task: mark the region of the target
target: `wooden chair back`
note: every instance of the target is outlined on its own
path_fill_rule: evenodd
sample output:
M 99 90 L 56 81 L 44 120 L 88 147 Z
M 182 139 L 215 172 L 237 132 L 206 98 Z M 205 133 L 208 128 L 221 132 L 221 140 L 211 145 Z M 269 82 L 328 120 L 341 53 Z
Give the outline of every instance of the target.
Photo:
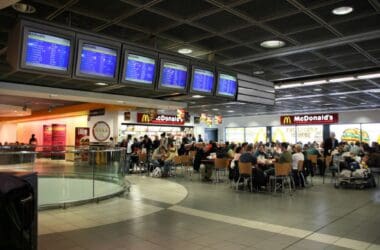
M 275 163 L 275 176 L 288 176 L 290 174 L 291 170 L 291 164 L 289 163 Z
M 304 161 L 303 160 L 299 160 L 297 164 L 297 166 L 298 172 L 302 172 L 304 169 Z
M 183 166 L 192 166 L 192 161 L 190 156 L 188 155 L 182 155 L 181 158 L 181 162 Z
M 181 165 L 182 163 L 182 161 L 181 156 L 175 156 L 173 159 L 174 166 L 175 165 Z
M 318 156 L 316 155 L 309 155 L 308 154 L 307 159 L 310 160 L 313 165 L 316 165 L 317 164 L 317 160 Z
M 139 152 L 138 154 L 139 162 L 145 162 L 147 159 L 147 154 L 145 153 Z
M 196 153 L 196 151 L 192 150 L 190 151 L 189 151 L 188 155 L 191 160 L 194 160 Z
M 228 167 L 230 160 L 226 158 L 215 158 L 214 167 L 217 169 L 221 169 L 228 168 Z
M 325 167 L 328 168 L 331 166 L 332 160 L 332 156 L 326 156 L 325 159 Z
M 245 162 L 240 162 L 239 160 L 238 164 L 239 170 L 239 174 L 242 175 L 247 175 L 251 176 L 252 174 L 252 163 L 248 162 L 249 163 Z

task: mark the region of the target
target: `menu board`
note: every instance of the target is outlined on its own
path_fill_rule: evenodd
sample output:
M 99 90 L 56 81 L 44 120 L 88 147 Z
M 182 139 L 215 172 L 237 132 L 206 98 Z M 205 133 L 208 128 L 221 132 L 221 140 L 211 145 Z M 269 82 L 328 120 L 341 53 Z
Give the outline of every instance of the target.
M 154 80 L 155 72 L 155 60 L 152 58 L 136 55 L 132 54 L 128 54 L 126 67 L 125 80 L 128 81 L 145 84 L 153 84 Z
M 374 123 L 370 124 L 362 124 L 361 127 L 361 135 L 362 141 L 367 143 L 371 146 L 372 142 L 376 142 L 380 144 L 380 132 L 379 127 L 380 129 L 380 124 L 378 123 Z
M 160 83 L 161 86 L 163 87 L 179 89 L 184 89 L 186 88 L 187 78 L 187 74 L 188 68 L 184 65 L 173 63 L 168 62 L 164 62 L 162 68 Z
M 340 143 L 341 141 L 348 142 L 359 142 L 360 140 L 360 124 L 344 124 L 340 125 L 330 125 L 330 132 L 334 132 L 336 134 L 336 138 Z
M 105 77 L 110 78 L 114 78 L 116 74 L 117 60 L 117 50 L 87 43 L 83 43 L 82 48 L 80 62 L 80 70 L 79 68 L 80 73 L 90 75 Z
M 296 139 L 296 127 L 294 126 L 283 126 L 279 127 L 272 127 L 272 141 L 277 142 L 286 142 L 292 144 L 294 144 Z
M 321 143 L 323 140 L 323 125 L 311 125 L 309 126 L 297 126 L 296 128 L 297 142 L 302 142 L 303 144 L 316 141 L 317 143 Z
M 61 37 L 53 36 L 36 32 L 28 32 L 27 35 L 26 50 L 25 65 L 39 68 L 63 71 L 68 71 L 69 64 L 70 58 L 70 51 L 71 47 L 70 40 Z
M 200 69 L 194 69 L 193 75 L 192 86 L 192 90 L 195 91 L 208 93 L 212 93 L 214 82 L 214 74 L 212 71 Z
M 244 128 L 226 128 L 225 131 L 225 141 L 237 143 L 240 142 L 244 142 L 245 140 L 244 132 Z
M 217 94 L 220 95 L 228 96 L 233 97 L 236 95 L 237 89 L 237 78 L 234 76 L 221 73 L 219 75 L 218 86 L 218 90 Z
M 245 129 L 245 141 L 249 143 L 252 143 L 261 142 L 265 143 L 267 138 L 266 131 L 266 127 L 249 127 Z

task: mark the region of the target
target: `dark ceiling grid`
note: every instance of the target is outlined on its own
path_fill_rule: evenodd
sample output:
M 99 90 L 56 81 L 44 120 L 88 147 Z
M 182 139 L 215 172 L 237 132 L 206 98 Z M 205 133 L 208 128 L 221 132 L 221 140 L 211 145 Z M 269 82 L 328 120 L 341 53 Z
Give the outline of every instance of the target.
M 52 21 L 53 19 L 61 14 L 69 8 L 77 3 L 80 0 L 69 0 L 63 5 L 55 11 L 48 15 L 45 19 L 48 21 Z

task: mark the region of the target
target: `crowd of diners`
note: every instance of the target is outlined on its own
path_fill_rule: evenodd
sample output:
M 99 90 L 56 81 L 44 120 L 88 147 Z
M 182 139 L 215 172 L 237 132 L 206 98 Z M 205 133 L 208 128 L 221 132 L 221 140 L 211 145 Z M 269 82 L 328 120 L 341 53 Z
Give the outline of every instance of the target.
M 153 141 L 147 135 L 137 140 L 130 135 L 119 145 L 127 148 L 127 155 L 134 155 L 139 152 L 146 152 L 151 158 L 151 162 L 157 166 L 163 168 L 163 176 L 167 177 L 174 158 L 179 155 L 191 154 L 192 151 L 193 159 L 193 168 L 195 172 L 204 171 L 203 177 L 203 181 L 208 182 L 212 181 L 213 165 L 212 163 L 207 164 L 207 159 L 216 158 L 225 158 L 230 159 L 229 172 L 229 177 L 232 181 L 236 181 L 239 175 L 238 168 L 238 162 L 250 162 L 252 165 L 253 185 L 258 189 L 265 188 L 271 175 L 274 175 L 274 163 L 287 163 L 291 164 L 295 185 L 300 188 L 304 187 L 306 183 L 299 177 L 298 168 L 298 161 L 304 161 L 304 175 L 307 183 L 308 176 L 320 175 L 324 175 L 326 170 L 326 156 L 331 156 L 330 169 L 336 172 L 343 169 L 347 166 L 347 162 L 355 161 L 360 168 L 367 169 L 371 166 L 380 167 L 380 151 L 378 143 L 372 143 L 371 147 L 367 143 L 353 142 L 338 142 L 335 138 L 335 134 L 331 133 L 329 138 L 320 143 L 315 142 L 290 144 L 286 142 L 273 142 L 265 143 L 261 142 L 251 143 L 246 142 L 242 143 L 219 143 L 211 141 L 207 143 L 203 141 L 200 134 L 196 140 L 195 136 L 190 134 L 183 137 L 181 143 L 176 142 L 173 136 L 163 133 L 159 138 L 157 135 Z M 309 155 L 316 155 L 318 160 L 315 168 L 309 159 Z

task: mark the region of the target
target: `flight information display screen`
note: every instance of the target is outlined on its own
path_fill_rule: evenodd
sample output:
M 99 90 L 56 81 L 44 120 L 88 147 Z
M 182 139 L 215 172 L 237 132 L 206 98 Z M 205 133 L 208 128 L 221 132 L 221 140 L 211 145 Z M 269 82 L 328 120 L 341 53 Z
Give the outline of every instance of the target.
M 217 94 L 222 95 L 234 97 L 236 95 L 237 89 L 237 80 L 235 76 L 233 76 L 221 73 L 220 75 L 219 73 L 218 92 Z
M 214 81 L 214 74 L 212 71 L 200 69 L 195 69 L 193 75 L 192 90 L 202 92 L 211 93 L 213 89 Z
M 186 88 L 188 69 L 185 65 L 177 64 L 176 63 L 164 62 L 162 67 L 161 78 L 161 83 L 160 81 L 161 86 L 171 88 L 181 89 L 185 89 Z
M 96 45 L 84 43 L 82 47 L 79 72 L 83 74 L 98 76 L 110 78 L 114 78 L 116 74 L 117 60 L 117 50 Z
M 70 53 L 71 47 L 70 40 L 61 37 L 53 36 L 36 32 L 28 32 L 27 35 L 25 65 L 40 68 L 63 71 L 68 71 L 70 59 Z
M 125 80 L 144 84 L 153 84 L 154 80 L 155 72 L 155 60 L 152 58 L 136 55 L 132 54 L 128 54 L 126 69 Z

